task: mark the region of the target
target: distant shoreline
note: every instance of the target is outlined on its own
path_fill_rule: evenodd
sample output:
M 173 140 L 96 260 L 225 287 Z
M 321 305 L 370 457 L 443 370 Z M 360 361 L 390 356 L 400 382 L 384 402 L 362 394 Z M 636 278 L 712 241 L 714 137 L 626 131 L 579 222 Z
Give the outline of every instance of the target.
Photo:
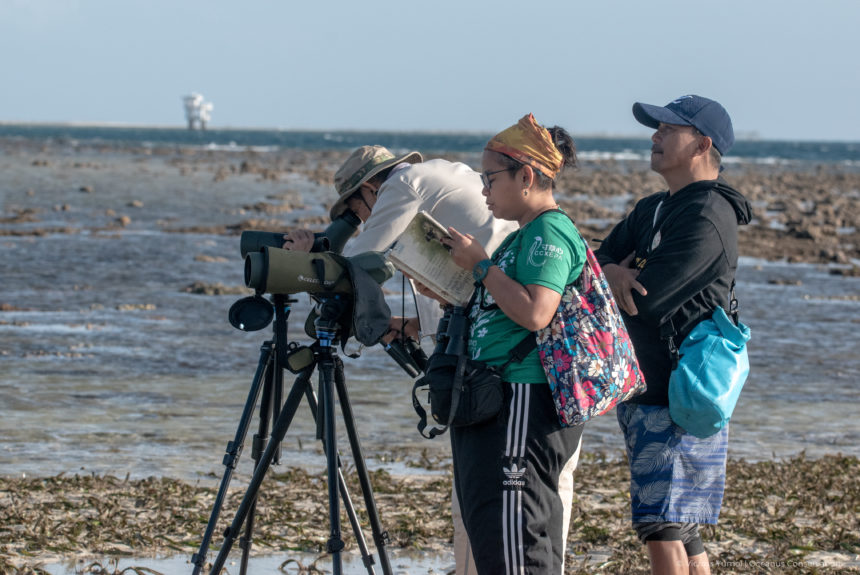
M 195 130 L 203 133 L 210 132 L 283 132 L 323 134 L 327 133 L 358 134 L 395 134 L 414 135 L 419 134 L 449 136 L 467 135 L 471 136 L 490 137 L 494 132 L 490 130 L 379 129 L 371 128 L 349 128 L 341 127 L 319 128 L 288 127 L 276 126 L 239 126 L 210 124 L 206 130 Z M 63 121 L 8 121 L 0 120 L 0 127 L 56 127 L 125 129 L 146 130 L 176 130 L 182 132 L 190 131 L 183 122 L 172 124 L 142 124 L 118 121 L 111 122 Z M 860 140 L 783 138 L 770 138 L 761 136 L 755 133 L 741 133 L 736 134 L 736 142 L 757 143 L 847 144 L 856 144 L 860 147 Z M 596 132 L 590 133 L 582 132 L 574 134 L 575 138 L 602 140 L 637 140 L 648 141 L 651 133 L 614 133 Z

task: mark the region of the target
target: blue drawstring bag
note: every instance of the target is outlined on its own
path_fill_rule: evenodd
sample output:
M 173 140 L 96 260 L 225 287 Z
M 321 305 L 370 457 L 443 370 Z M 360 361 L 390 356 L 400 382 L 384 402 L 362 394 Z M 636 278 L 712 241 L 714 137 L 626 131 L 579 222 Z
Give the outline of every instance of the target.
M 699 322 L 682 342 L 678 350 L 680 358 L 677 366 L 671 373 L 669 384 L 669 407 L 672 420 L 689 433 L 699 438 L 709 437 L 722 429 L 729 421 L 749 372 L 749 365 L 746 343 L 750 338 L 750 329 L 738 320 L 737 326 L 727 315 L 722 307 L 717 307 L 711 318 Z

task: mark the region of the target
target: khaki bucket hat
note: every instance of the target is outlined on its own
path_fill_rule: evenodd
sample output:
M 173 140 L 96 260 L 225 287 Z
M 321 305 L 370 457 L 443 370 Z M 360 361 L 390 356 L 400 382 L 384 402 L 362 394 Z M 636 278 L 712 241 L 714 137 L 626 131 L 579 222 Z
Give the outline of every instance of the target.
M 423 159 L 420 153 L 413 151 L 399 157 L 394 156 L 388 149 L 382 146 L 376 145 L 372 146 L 363 146 L 355 150 L 335 174 L 334 181 L 339 197 L 330 210 L 331 219 L 337 218 L 346 208 L 346 201 L 354 191 L 374 176 L 387 168 L 392 167 L 402 162 L 415 163 L 420 163 Z

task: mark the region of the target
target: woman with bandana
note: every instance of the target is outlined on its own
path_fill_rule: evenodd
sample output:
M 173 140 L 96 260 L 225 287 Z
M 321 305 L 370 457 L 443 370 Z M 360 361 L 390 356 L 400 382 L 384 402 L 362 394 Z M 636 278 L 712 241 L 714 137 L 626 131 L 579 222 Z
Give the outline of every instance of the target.
M 472 358 L 498 367 L 508 361 L 510 350 L 529 333 L 547 326 L 556 313 L 565 286 L 579 278 L 585 259 L 585 246 L 570 218 L 560 210 L 552 194 L 556 177 L 563 168 L 576 165 L 575 144 L 562 127 L 542 128 L 530 114 L 488 141 L 482 156 L 483 194 L 493 217 L 518 223 L 519 229 L 509 235 L 491 257 L 473 237 L 449 227 L 451 254 L 457 265 L 474 272 L 477 293 L 470 315 L 469 352 Z M 481 424 L 451 428 L 455 480 L 464 521 L 478 570 L 482 574 L 562 574 L 567 523 L 559 493 L 559 481 L 567 464 L 575 462 L 583 426 L 561 427 L 537 349 L 530 352 L 522 361 L 509 363 L 502 373 L 506 404 L 499 416 Z

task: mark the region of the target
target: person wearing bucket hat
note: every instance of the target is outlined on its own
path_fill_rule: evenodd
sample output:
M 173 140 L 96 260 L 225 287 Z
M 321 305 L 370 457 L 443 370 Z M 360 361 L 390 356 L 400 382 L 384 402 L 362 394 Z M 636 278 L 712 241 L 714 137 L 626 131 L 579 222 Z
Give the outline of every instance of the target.
M 460 226 L 495 248 L 516 225 L 495 219 L 487 210 L 481 192 L 482 186 L 479 174 L 463 163 L 437 159 L 424 161 L 420 153 L 415 151 L 397 156 L 381 145 L 369 145 L 356 148 L 334 175 L 334 182 L 338 197 L 330 209 L 330 216 L 334 219 L 348 209 L 356 213 L 363 222 L 362 230 L 346 244 L 343 254 L 349 256 L 368 251 L 383 251 L 393 243 L 419 211 L 424 211 L 445 225 Z M 392 327 L 404 327 L 415 335 L 419 323 L 423 335 L 432 335 L 441 316 L 438 302 L 426 297 L 416 297 L 419 317 L 403 326 L 399 318 L 392 319 Z M 289 230 L 284 248 L 308 251 L 313 241 L 313 233 L 306 230 Z
M 492 249 L 499 245 L 508 234 L 516 229 L 516 223 L 495 219 L 488 210 L 482 194 L 483 187 L 480 175 L 465 164 L 439 159 L 424 161 L 420 153 L 415 151 L 396 155 L 381 145 L 366 145 L 354 150 L 333 177 L 338 196 L 329 213 L 333 220 L 349 208 L 364 222 L 362 230 L 345 245 L 343 255 L 350 256 L 369 251 L 383 251 L 393 243 L 419 211 L 424 211 L 440 222 L 469 232 Z M 442 315 L 439 303 L 421 292 L 425 288 L 413 284 L 418 318 L 393 317 L 391 321 L 392 332 L 405 332 L 416 339 L 433 334 Z M 452 492 L 452 508 L 456 569 L 458 575 L 476 573 L 462 521 L 456 492 Z M 313 243 L 313 234 L 306 230 L 290 230 L 283 248 L 308 251 Z
M 359 191 L 363 185 L 379 174 L 388 169 L 403 163 L 414 164 L 422 162 L 423 158 L 419 152 L 413 151 L 398 157 L 394 155 L 386 148 L 382 146 L 363 146 L 357 149 L 353 153 L 335 174 L 335 186 L 338 194 L 338 198 L 330 209 L 330 214 L 332 221 L 347 209 L 347 203 L 355 192 Z M 375 186 L 374 191 L 378 191 L 379 186 Z
M 635 120 L 653 129 L 650 164 L 652 169 L 663 177 L 668 189 L 641 199 L 603 241 L 596 254 L 623 315 L 647 384 L 647 391 L 617 406 L 617 417 L 625 439 L 631 474 L 632 525 L 649 553 L 652 574 L 710 574 L 708 559 L 697 525 L 717 523 L 724 491 L 728 427 L 705 439 L 696 438 L 674 423 L 669 414 L 668 382 L 673 368 L 672 346 L 678 346 L 693 328 L 719 306 L 730 310 L 738 257 L 738 227 L 749 222 L 753 214 L 745 197 L 720 176 L 722 158 L 735 143 L 731 119 L 721 104 L 697 95 L 685 95 L 662 107 L 636 102 L 632 109 Z

